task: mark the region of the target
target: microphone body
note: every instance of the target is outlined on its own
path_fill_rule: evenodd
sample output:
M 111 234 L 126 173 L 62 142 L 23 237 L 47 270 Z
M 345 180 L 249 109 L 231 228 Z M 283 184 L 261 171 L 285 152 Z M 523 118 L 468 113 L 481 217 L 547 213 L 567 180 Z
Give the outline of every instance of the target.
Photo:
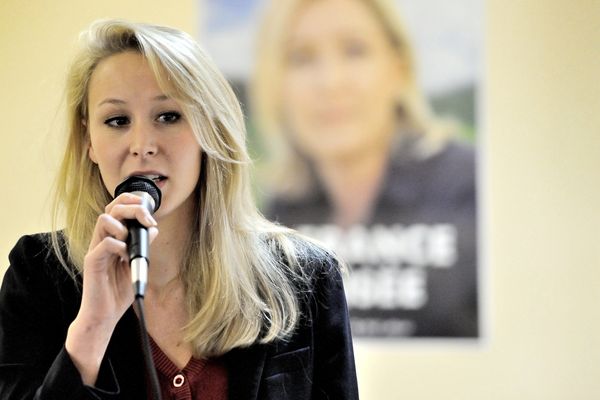
M 147 228 L 141 224 L 136 220 L 127 220 L 126 224 L 129 232 L 127 240 L 127 245 L 131 270 L 131 275 L 134 292 L 136 297 L 144 297 L 147 284 L 149 260 L 149 236 Z M 142 198 L 142 206 L 146 208 L 151 214 L 159 208 L 161 199 L 161 194 L 160 190 L 152 180 L 142 176 L 132 176 L 117 186 L 115 190 L 115 197 L 123 193 L 128 192 L 133 194 Z
M 127 245 L 129 254 L 132 282 L 134 289 L 135 296 L 144 296 L 147 283 L 149 260 L 149 236 L 147 228 L 145 227 L 136 220 L 128 220 L 126 224 L 129 232 L 127 240 Z M 140 191 L 133 191 L 132 194 L 142 197 L 144 206 L 152 214 L 154 209 L 154 202 L 150 195 L 146 192 Z

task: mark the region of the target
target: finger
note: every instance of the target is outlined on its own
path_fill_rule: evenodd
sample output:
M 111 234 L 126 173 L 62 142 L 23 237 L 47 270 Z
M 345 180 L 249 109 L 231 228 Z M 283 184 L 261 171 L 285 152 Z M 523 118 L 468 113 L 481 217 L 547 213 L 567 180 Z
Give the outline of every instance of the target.
M 127 261 L 129 256 L 127 250 L 127 246 L 125 242 L 112 237 L 107 236 L 102 240 L 96 248 L 98 253 L 104 253 L 108 255 L 116 256 L 119 260 L 123 260 Z
M 129 257 L 126 244 L 122 241 L 109 236 L 102 239 L 93 249 L 86 254 L 84 261 L 84 265 L 89 271 L 89 268 L 104 270 L 115 261 L 121 262 L 128 261 Z
M 158 228 L 154 226 L 148 228 L 149 238 L 149 242 L 152 243 L 157 236 L 158 236 L 159 232 Z
M 117 219 L 121 221 L 134 219 L 138 221 L 143 225 L 147 227 L 156 226 L 157 224 L 156 220 L 155 220 L 147 209 L 141 205 L 137 204 L 115 204 L 110 211 L 110 215 Z
M 144 203 L 144 198 L 139 195 L 132 193 L 122 193 L 105 206 L 105 210 L 108 214 L 112 208 L 117 205 L 122 204 L 136 205 L 140 205 Z
M 122 204 L 142 204 L 142 197 L 138 196 L 131 193 L 122 193 L 110 202 L 105 208 L 105 213 L 109 213 L 115 205 Z
M 90 249 L 96 247 L 100 241 L 107 237 L 112 237 L 121 241 L 125 241 L 128 235 L 127 229 L 123 223 L 108 214 L 102 214 L 98 216 L 96 224 L 90 245 Z

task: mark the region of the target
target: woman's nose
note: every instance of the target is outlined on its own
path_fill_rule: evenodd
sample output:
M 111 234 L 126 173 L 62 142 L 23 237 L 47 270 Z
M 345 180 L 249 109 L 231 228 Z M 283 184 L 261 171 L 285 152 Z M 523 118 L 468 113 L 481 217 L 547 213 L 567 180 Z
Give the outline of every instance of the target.
M 131 154 L 137 157 L 144 157 L 156 155 L 158 149 L 155 135 L 153 131 L 153 127 L 146 124 L 139 123 L 133 125 L 131 132 L 130 151 Z

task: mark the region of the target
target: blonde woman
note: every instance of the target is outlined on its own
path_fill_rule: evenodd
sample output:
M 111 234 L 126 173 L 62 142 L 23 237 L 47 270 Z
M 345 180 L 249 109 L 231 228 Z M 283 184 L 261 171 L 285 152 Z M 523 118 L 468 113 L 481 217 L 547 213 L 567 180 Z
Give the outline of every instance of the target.
M 354 334 L 365 336 L 478 336 L 477 294 L 475 160 L 472 147 L 452 137 L 453 127 L 433 115 L 418 85 L 410 43 L 391 0 L 278 0 L 270 3 L 260 37 L 256 71 L 253 83 L 253 102 L 257 125 L 271 156 L 266 170 L 270 187 L 267 209 L 268 216 L 327 242 L 354 267 L 346 285 Z
M 145 298 L 146 322 L 163 399 L 266 399 L 357 398 L 353 351 L 342 284 L 337 261 L 326 251 L 289 230 L 263 220 L 250 197 L 243 117 L 234 94 L 207 56 L 187 34 L 167 27 L 110 20 L 96 22 L 83 36 L 83 44 L 68 75 L 67 90 L 69 137 L 57 183 L 55 222 L 64 217 L 65 229 L 23 237 L 10 254 L 10 264 L 0 292 L 0 397 L 14 399 L 148 399 L 137 314 L 131 306 L 134 299 L 128 263 L 126 220 L 136 220 L 148 229 L 151 242 L 149 275 Z M 162 206 L 151 216 L 138 196 L 126 192 L 113 198 L 117 184 L 135 174 L 154 180 L 162 192 Z

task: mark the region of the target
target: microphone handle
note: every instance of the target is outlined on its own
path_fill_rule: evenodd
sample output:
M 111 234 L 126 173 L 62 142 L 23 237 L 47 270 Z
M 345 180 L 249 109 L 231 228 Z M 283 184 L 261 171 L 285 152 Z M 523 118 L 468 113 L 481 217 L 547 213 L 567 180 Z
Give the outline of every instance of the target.
M 149 237 L 147 228 L 141 224 L 136 220 L 128 220 L 127 225 L 129 233 L 127 240 L 127 246 L 129 254 L 130 261 L 135 259 L 139 257 L 148 258 L 149 250 Z
M 140 297 L 144 297 L 148 276 L 148 265 L 149 239 L 148 230 L 136 220 L 132 220 L 127 222 L 129 233 L 127 241 L 131 271 L 131 277 L 135 295 L 136 298 Z

